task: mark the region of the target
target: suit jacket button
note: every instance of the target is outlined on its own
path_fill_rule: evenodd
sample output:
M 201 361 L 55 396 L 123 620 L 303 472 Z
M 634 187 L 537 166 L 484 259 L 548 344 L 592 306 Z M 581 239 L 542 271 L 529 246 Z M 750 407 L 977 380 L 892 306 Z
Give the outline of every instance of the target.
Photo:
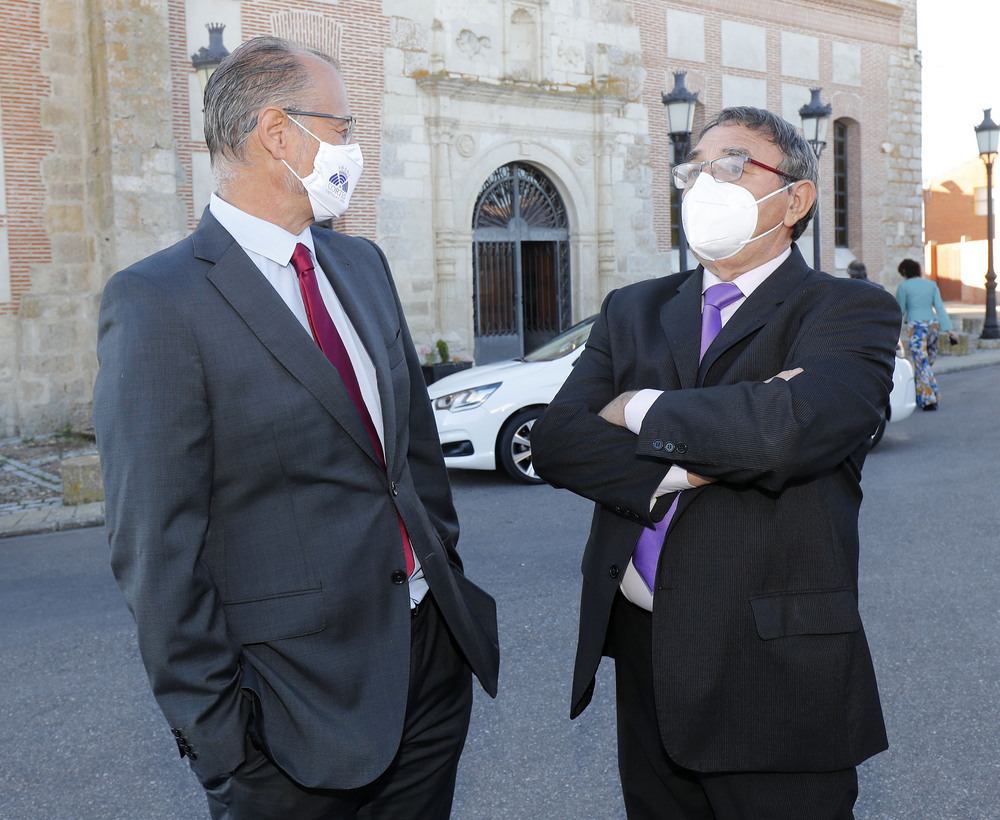
M 397 585 L 401 585 L 406 582 L 407 578 L 406 573 L 402 570 L 397 569 L 392 572 L 391 577 L 392 582 Z
M 656 450 L 660 450 L 664 448 L 664 444 L 662 440 L 657 439 L 652 442 L 652 447 Z
M 676 446 L 676 452 L 679 454 L 683 454 L 687 452 L 687 445 L 683 443 L 678 443 Z
M 609 574 L 612 579 L 617 578 L 620 572 L 619 568 L 617 564 L 612 564 L 609 569 Z
M 674 452 L 676 448 L 675 444 L 671 441 L 667 441 L 662 445 L 665 452 L 670 453 Z

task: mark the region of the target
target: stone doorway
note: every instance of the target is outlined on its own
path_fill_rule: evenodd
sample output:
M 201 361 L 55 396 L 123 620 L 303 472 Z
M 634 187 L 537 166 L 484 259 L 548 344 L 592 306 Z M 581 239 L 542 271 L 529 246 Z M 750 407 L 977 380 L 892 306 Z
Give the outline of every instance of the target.
M 551 181 L 535 167 L 516 162 L 502 166 L 492 173 L 481 188 L 473 214 L 473 238 L 475 357 L 478 364 L 519 357 L 543 344 L 571 325 L 571 282 L 569 258 L 569 234 L 565 205 Z

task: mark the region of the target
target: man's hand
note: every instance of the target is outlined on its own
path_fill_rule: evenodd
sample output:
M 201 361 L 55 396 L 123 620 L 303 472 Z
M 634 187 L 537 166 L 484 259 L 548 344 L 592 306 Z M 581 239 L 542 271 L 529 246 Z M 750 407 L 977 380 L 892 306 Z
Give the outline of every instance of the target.
M 780 378 L 789 381 L 795 376 L 803 372 L 803 368 L 799 367 L 791 370 L 782 371 L 766 380 L 764 383 L 769 383 L 776 378 Z
M 605 420 L 611 423 L 624 428 L 627 427 L 624 414 L 625 408 L 630 399 L 636 395 L 639 391 L 628 391 L 621 394 L 610 402 L 599 412 L 599 416 Z

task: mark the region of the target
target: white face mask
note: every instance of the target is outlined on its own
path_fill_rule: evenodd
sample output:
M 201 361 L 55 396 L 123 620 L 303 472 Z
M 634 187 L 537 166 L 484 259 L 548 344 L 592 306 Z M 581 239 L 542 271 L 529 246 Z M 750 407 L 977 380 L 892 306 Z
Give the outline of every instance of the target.
M 297 125 L 320 143 L 314 160 L 312 173 L 303 178 L 299 177 L 287 162 L 281 160 L 305 188 L 312 207 L 315 220 L 320 221 L 340 217 L 347 210 L 351 195 L 363 171 L 363 159 L 360 147 L 355 143 L 336 146 L 321 140 L 293 118 Z
M 753 236 L 758 220 L 758 204 L 791 187 L 790 183 L 758 200 L 745 188 L 730 182 L 717 182 L 709 172 L 701 172 L 682 200 L 682 221 L 688 244 L 695 254 L 708 261 L 724 260 L 734 255 L 750 242 L 772 233 L 782 225 L 783 221 L 758 236 Z

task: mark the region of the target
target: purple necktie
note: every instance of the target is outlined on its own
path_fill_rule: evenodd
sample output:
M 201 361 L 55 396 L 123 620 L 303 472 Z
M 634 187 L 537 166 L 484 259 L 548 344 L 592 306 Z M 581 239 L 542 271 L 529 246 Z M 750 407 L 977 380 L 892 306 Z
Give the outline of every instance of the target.
M 702 315 L 701 347 L 699 361 L 703 358 L 708 348 L 721 331 L 721 310 L 744 296 L 735 283 L 727 282 L 711 286 L 705 291 L 704 298 L 705 302 Z
M 663 519 L 655 525 L 654 529 L 645 528 L 640 535 L 632 556 L 633 563 L 649 589 L 653 590 L 658 561 L 666 531 L 676 509 L 680 494 L 678 492 Z M 734 283 L 721 283 L 710 287 L 705 292 L 705 303 L 702 316 L 701 344 L 699 362 L 721 330 L 721 310 L 744 296 Z
M 337 370 L 352 401 L 362 420 L 382 468 L 386 468 L 382 445 L 361 392 L 356 373 L 342 339 L 326 308 L 319 290 L 310 250 L 304 244 L 298 243 L 293 251 L 291 263 L 297 274 L 312 335 L 320 348 Z M 412 574 L 415 564 L 409 537 L 401 518 L 399 522 L 408 576 Z

